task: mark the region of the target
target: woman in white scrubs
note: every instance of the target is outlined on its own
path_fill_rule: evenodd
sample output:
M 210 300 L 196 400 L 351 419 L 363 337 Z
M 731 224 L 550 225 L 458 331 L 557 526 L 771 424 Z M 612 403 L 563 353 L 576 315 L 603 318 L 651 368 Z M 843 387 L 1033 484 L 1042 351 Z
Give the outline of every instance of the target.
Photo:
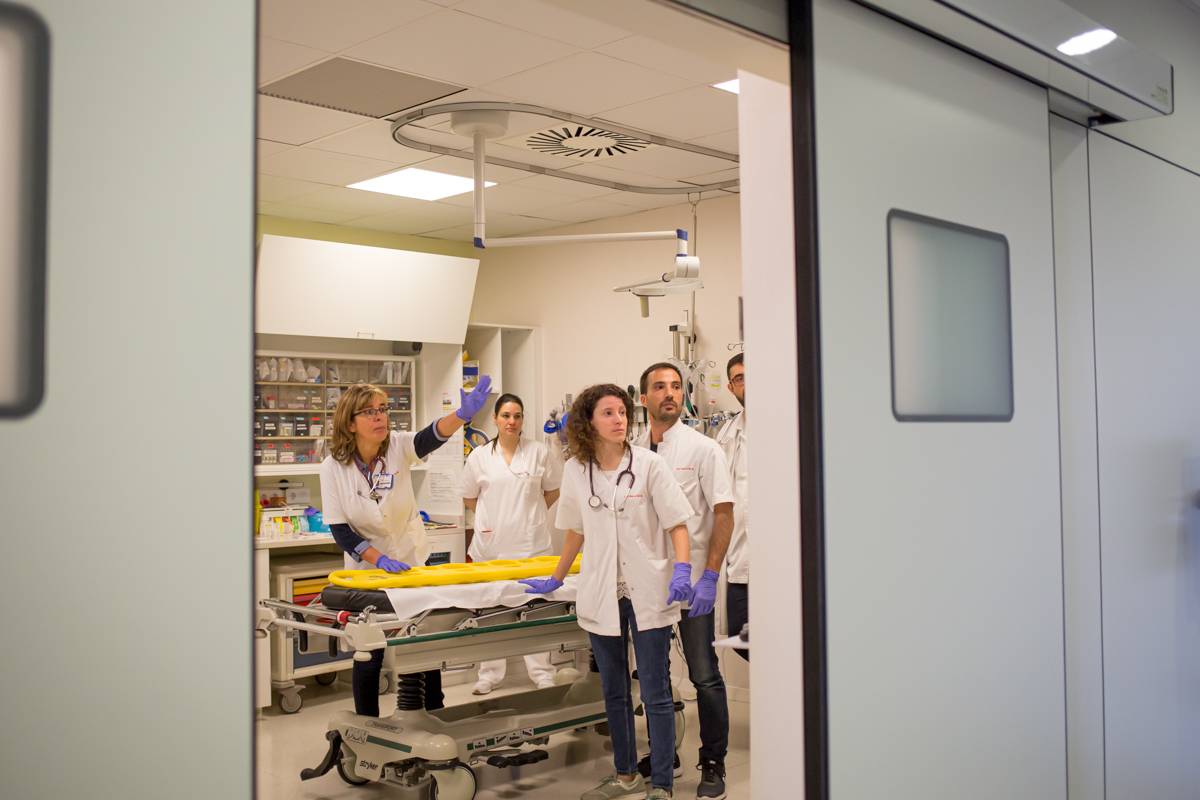
M 357 383 L 342 394 L 334 412 L 329 455 L 322 461 L 320 474 L 323 514 L 351 569 L 376 567 L 395 574 L 425 563 L 429 553 L 423 522 L 417 510 L 409 468 L 441 445 L 485 405 L 491 378 L 485 375 L 470 393 L 461 392 L 461 407 L 416 433 L 389 430 L 388 396 L 380 387 Z M 377 649 L 370 660 L 353 662 L 352 687 L 357 715 L 379 716 L 378 688 L 384 652 Z M 440 670 L 425 673 L 424 707 L 430 711 L 443 707 Z
M 503 394 L 497 399 L 493 412 L 498 435 L 491 443 L 474 449 L 465 462 L 462 489 L 464 504 L 475 513 L 474 533 L 467 552 L 474 561 L 523 558 L 546 555 L 552 552 L 546 511 L 558 497 L 562 471 L 560 462 L 543 443 L 523 439 L 524 410 L 522 400 L 514 394 Z M 525 664 L 530 678 L 539 689 L 553 686 L 555 673 L 549 653 L 525 655 Z M 506 672 L 506 660 L 480 662 L 474 694 L 487 695 L 503 680 Z
M 568 422 L 568 440 L 572 458 L 565 464 L 556 523 L 566 533 L 562 555 L 552 577 L 523 580 L 531 593 L 548 594 L 560 588 L 577 553 L 583 551 L 576 606 L 579 625 L 589 632 L 592 649 L 600 674 L 617 773 L 581 796 L 581 800 L 607 800 L 620 797 L 644 797 L 648 800 L 665 800 L 671 796 L 675 741 L 674 709 L 669 679 L 669 645 L 672 625 L 680 619 L 679 602 L 691 600 L 689 541 L 686 523 L 693 511 L 667 463 L 654 452 L 627 444 L 628 421 L 634 411 L 629 395 L 617 385 L 603 384 L 586 388 L 573 403 Z M 651 785 L 648 790 L 638 770 L 628 655 L 628 640 L 632 637 L 642 700 L 647 713 L 650 743 Z

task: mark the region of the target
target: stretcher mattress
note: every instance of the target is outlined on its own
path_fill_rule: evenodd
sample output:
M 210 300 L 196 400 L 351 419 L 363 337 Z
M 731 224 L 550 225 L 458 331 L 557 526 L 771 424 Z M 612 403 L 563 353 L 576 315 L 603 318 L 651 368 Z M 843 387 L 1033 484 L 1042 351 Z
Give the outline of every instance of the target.
M 361 611 L 373 605 L 378 613 L 395 613 L 402 619 L 411 619 L 426 611 L 444 609 L 476 610 L 499 607 L 516 608 L 537 599 L 572 602 L 576 599 L 578 576 L 569 575 L 560 589 L 548 595 L 534 595 L 526 592 L 527 587 L 515 581 L 496 581 L 470 584 L 382 589 L 355 589 L 330 585 L 321 592 L 322 604 L 330 609 L 354 611 Z

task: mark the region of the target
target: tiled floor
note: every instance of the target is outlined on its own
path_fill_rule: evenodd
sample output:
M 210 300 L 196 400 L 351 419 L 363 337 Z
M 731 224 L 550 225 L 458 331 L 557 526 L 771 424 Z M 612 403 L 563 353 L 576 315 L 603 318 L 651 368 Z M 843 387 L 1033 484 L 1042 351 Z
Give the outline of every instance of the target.
M 327 744 L 324 738 L 328 716 L 336 711 L 354 708 L 347 683 L 340 682 L 328 688 L 312 684 L 303 691 L 304 705 L 299 713 L 286 716 L 275 707 L 267 709 L 257 723 L 258 800 L 293 800 L 301 798 L 333 800 L 421 800 L 421 795 L 394 786 L 374 785 L 355 788 L 344 783 L 334 771 L 311 781 L 299 781 L 300 769 L 315 766 L 324 756 Z M 591 732 L 554 736 L 547 747 L 549 760 L 519 768 L 500 769 L 484 765 L 474 767 L 480 786 L 475 800 L 573 800 L 613 771 L 608 740 Z M 749 799 L 749 704 L 730 701 L 730 747 L 726 762 L 728 799 L 743 800 Z M 681 753 L 685 775 L 676 781 L 675 798 L 694 798 L 699 775 L 694 767 L 698 745 L 698 727 L 694 702 L 686 702 L 687 731 Z M 529 681 L 519 670 L 511 670 L 508 678 L 494 694 L 498 695 L 523 689 Z M 471 683 L 446 687 L 447 705 L 465 702 L 470 696 Z M 394 695 L 381 697 L 381 707 L 390 708 L 394 703 Z M 639 729 L 644 736 L 644 726 L 639 722 Z M 647 750 L 643 741 L 640 752 Z

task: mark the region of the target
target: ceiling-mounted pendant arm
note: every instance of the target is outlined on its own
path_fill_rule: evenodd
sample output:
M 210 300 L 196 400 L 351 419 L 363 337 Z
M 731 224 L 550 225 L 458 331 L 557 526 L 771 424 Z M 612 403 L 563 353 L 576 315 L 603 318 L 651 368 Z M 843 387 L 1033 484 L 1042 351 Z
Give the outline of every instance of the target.
M 485 223 L 484 170 L 486 139 L 484 132 L 477 128 L 473 133 L 474 149 L 474 189 L 473 193 L 474 217 L 474 246 L 482 249 L 485 245 Z

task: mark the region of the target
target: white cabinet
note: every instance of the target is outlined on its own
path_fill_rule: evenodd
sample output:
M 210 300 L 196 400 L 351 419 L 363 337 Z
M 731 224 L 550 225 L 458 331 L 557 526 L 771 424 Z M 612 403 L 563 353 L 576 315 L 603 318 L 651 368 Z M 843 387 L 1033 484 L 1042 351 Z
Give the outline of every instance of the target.
M 269 235 L 264 235 L 259 250 L 256 283 L 256 332 L 277 334 L 458 344 L 464 340 L 478 268 L 477 259 Z

